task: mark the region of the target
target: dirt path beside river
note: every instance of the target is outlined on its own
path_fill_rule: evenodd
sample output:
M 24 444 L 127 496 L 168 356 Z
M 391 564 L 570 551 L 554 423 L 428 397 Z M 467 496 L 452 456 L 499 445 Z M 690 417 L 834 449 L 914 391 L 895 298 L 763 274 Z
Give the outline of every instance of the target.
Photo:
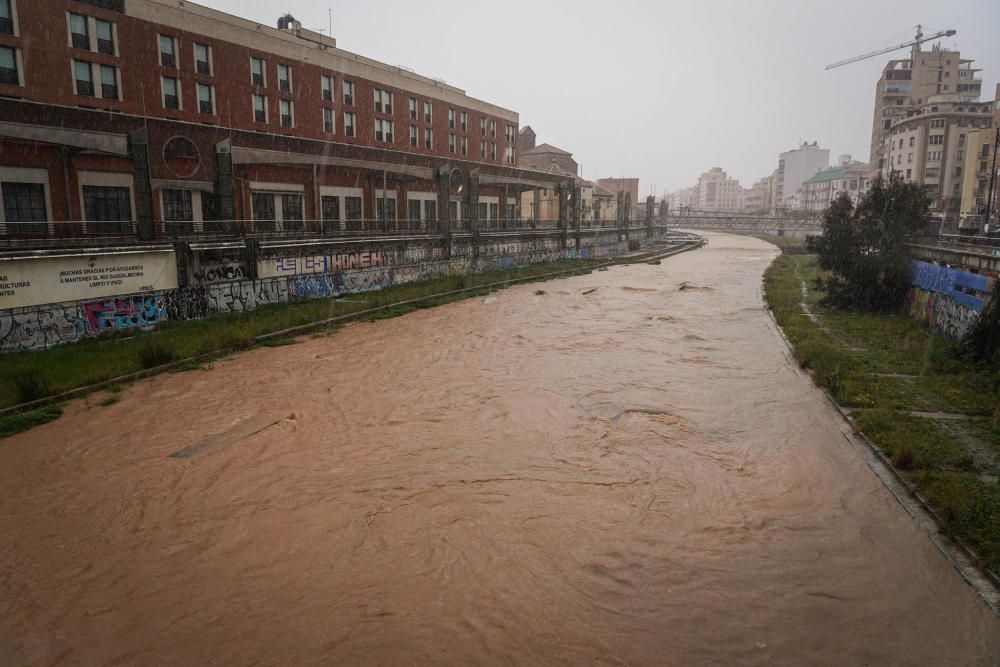
M 0 443 L 0 664 L 157 665 L 830 664 L 987 665 L 1000 661 L 1000 625 L 840 434 L 826 401 L 791 361 L 762 303 L 760 276 L 777 251 L 755 238 L 710 235 L 710 246 L 651 265 L 640 264 L 503 292 L 371 324 L 355 324 L 331 337 L 249 352 L 205 370 L 158 377 L 129 388 L 115 406 L 86 408 L 77 401 L 61 419 Z M 194 444 L 185 458 L 169 456 Z

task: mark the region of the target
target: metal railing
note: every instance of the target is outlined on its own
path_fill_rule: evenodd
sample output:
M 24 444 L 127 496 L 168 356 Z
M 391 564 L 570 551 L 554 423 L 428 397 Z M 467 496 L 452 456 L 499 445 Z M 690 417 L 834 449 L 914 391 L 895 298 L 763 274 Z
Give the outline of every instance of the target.
M 62 245 L 101 245 L 198 240 L 257 238 L 262 239 L 335 238 L 424 235 L 439 236 L 445 233 L 444 222 L 435 220 L 379 219 L 357 219 L 353 220 L 254 220 L 176 221 L 156 222 L 146 234 L 137 221 L 86 221 L 0 222 L 0 248 L 55 247 Z M 471 233 L 475 227 L 480 233 L 502 232 L 559 231 L 573 232 L 577 229 L 575 221 L 519 219 L 515 220 L 491 219 L 473 221 L 465 218 L 450 221 L 451 233 Z M 581 220 L 578 227 L 582 230 L 640 229 L 645 227 L 645 221 Z

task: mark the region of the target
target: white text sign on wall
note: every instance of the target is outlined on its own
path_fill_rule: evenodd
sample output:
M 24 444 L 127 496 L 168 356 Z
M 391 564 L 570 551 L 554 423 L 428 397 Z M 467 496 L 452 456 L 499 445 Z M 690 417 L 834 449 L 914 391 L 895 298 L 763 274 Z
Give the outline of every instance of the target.
M 175 253 L 171 250 L 117 253 L 101 255 L 75 255 L 54 257 L 18 258 L 0 261 L 0 309 L 94 299 L 111 296 L 172 289 L 178 286 Z

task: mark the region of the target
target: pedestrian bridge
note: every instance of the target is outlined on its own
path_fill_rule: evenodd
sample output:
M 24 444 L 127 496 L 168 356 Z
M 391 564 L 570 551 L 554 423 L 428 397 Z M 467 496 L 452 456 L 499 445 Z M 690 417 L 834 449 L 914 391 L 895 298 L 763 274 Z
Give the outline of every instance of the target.
M 783 216 L 767 216 L 742 213 L 686 210 L 678 214 L 667 214 L 665 223 L 671 227 L 677 227 L 726 231 L 772 233 L 780 235 L 787 231 L 808 232 L 820 233 L 822 221 L 821 217 L 806 219 Z

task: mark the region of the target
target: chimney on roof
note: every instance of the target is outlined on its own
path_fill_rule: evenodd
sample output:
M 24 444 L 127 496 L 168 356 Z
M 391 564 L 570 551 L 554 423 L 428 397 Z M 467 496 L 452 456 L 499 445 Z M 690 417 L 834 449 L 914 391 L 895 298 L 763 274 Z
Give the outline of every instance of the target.
M 279 30 L 297 30 L 301 29 L 301 22 L 297 21 L 290 13 L 287 13 L 278 19 L 277 26 Z

